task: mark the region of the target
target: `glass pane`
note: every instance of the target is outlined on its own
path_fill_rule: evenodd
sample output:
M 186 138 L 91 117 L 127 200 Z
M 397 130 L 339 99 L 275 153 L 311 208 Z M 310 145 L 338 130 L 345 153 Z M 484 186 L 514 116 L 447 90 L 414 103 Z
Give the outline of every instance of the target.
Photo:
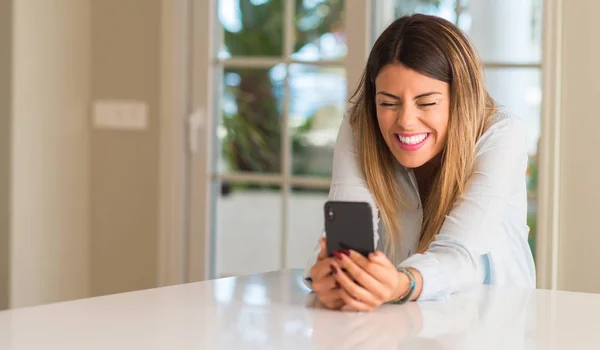
M 456 22 L 456 0 L 396 0 L 395 5 L 396 18 L 405 15 L 419 13 L 438 16 L 446 19 L 454 23 Z
M 216 251 L 215 260 L 217 277 L 244 275 L 275 270 L 279 269 L 279 263 L 281 235 L 281 207 L 282 199 L 279 185 L 254 185 L 239 183 L 229 183 L 225 182 L 216 187 L 220 190 L 216 195 L 215 231 L 213 236 L 216 240 Z
M 320 236 L 324 229 L 323 210 L 323 206 L 328 197 L 329 189 L 313 189 L 294 187 L 292 191 L 288 204 L 289 211 L 288 220 L 287 265 L 288 268 L 304 268 L 309 256 L 310 256 L 316 245 Z
M 223 44 L 219 51 L 219 57 L 224 58 L 235 56 L 283 56 L 283 14 L 284 4 L 283 0 L 218 0 L 218 16 L 223 29 Z
M 542 0 L 505 0 L 501 1 L 493 0 L 471 0 L 461 15 L 459 22 L 460 27 L 467 32 L 475 44 L 482 59 L 489 62 L 516 63 L 539 63 L 541 59 L 541 40 Z
M 222 146 L 221 157 L 218 167 L 221 172 L 235 171 L 246 172 L 258 172 L 273 173 L 280 172 L 280 133 L 284 88 L 285 68 L 282 64 L 270 69 L 255 69 L 233 68 L 224 70 L 223 76 L 222 114 L 218 130 L 218 137 Z
M 541 119 L 541 71 L 534 69 L 505 68 L 503 69 L 487 69 L 485 73 L 487 88 L 492 97 L 506 110 L 524 119 L 526 123 L 528 135 L 528 147 L 530 158 L 528 173 L 528 223 L 531 229 L 529 238 L 531 247 L 535 253 L 535 240 L 537 232 L 537 152 L 541 129 L 540 123 Z
M 347 87 L 344 67 L 333 67 L 313 66 L 296 64 L 290 66 L 289 79 L 291 92 L 290 117 L 292 144 L 292 174 L 297 175 L 331 177 L 333 157 L 333 150 L 337 134 L 346 106 L 346 95 Z
M 340 59 L 346 56 L 347 50 L 344 31 L 344 0 L 295 0 L 295 36 L 296 40 L 292 57 L 299 60 L 315 61 L 322 59 Z
M 485 70 L 486 86 L 491 96 L 508 111 L 524 119 L 528 128 L 528 147 L 530 153 L 535 153 L 537 149 L 540 132 L 541 99 L 542 95 L 541 86 L 541 71 L 537 69 L 509 68 L 489 68 Z

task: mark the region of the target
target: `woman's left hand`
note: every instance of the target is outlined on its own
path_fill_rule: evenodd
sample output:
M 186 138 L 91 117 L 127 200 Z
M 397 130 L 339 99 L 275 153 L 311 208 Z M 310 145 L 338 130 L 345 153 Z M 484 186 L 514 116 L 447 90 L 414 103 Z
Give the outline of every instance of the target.
M 370 254 L 368 258 L 353 250 L 344 250 L 343 253 L 335 252 L 336 259 L 331 259 L 332 271 L 336 280 L 341 287 L 341 296 L 345 303 L 351 308 L 358 311 L 370 311 L 389 301 L 395 300 L 402 296 L 408 290 L 409 280 L 407 276 L 398 272 L 394 266 L 384 253 L 378 251 Z

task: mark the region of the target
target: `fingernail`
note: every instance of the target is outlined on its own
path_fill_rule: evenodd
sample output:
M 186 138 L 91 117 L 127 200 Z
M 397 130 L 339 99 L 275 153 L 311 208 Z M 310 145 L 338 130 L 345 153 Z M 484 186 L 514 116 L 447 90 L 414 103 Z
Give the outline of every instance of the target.
M 342 253 L 348 256 L 350 256 L 350 251 L 347 249 L 342 249 Z
M 335 251 L 333 253 L 337 259 L 341 261 L 342 260 L 342 256 L 339 252 Z
M 336 267 L 332 265 L 331 266 L 331 270 L 334 275 L 338 273 L 336 272 L 338 272 Z

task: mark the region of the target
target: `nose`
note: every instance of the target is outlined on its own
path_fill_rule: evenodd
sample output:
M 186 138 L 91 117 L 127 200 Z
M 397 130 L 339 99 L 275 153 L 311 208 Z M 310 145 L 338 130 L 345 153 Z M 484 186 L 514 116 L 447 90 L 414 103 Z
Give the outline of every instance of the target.
M 398 113 L 398 117 L 396 123 L 404 130 L 411 130 L 417 125 L 418 121 L 419 113 L 418 109 L 414 106 L 404 106 L 400 109 Z

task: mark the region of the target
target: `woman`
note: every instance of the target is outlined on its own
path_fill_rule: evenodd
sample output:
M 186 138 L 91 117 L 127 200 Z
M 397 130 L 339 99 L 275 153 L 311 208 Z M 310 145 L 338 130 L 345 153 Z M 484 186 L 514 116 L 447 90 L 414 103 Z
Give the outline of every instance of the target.
M 525 175 L 528 162 L 525 127 L 522 120 L 499 111 L 485 88 L 481 62 L 465 35 L 453 24 L 440 18 L 418 14 L 397 19 L 380 36 L 371 51 L 361 83 L 353 98 L 353 105 L 341 126 L 335 148 L 330 200 L 369 202 L 373 209 L 376 252 L 365 257 L 354 251 L 336 252 L 333 258 L 326 257 L 325 239 L 321 239 L 305 273 L 305 280 L 326 307 L 336 309 L 344 307 L 359 310 L 371 310 L 384 303 L 439 299 L 471 286 L 479 284 L 508 285 L 535 288 L 535 267 L 527 239 L 529 229 L 526 223 L 527 204 Z

